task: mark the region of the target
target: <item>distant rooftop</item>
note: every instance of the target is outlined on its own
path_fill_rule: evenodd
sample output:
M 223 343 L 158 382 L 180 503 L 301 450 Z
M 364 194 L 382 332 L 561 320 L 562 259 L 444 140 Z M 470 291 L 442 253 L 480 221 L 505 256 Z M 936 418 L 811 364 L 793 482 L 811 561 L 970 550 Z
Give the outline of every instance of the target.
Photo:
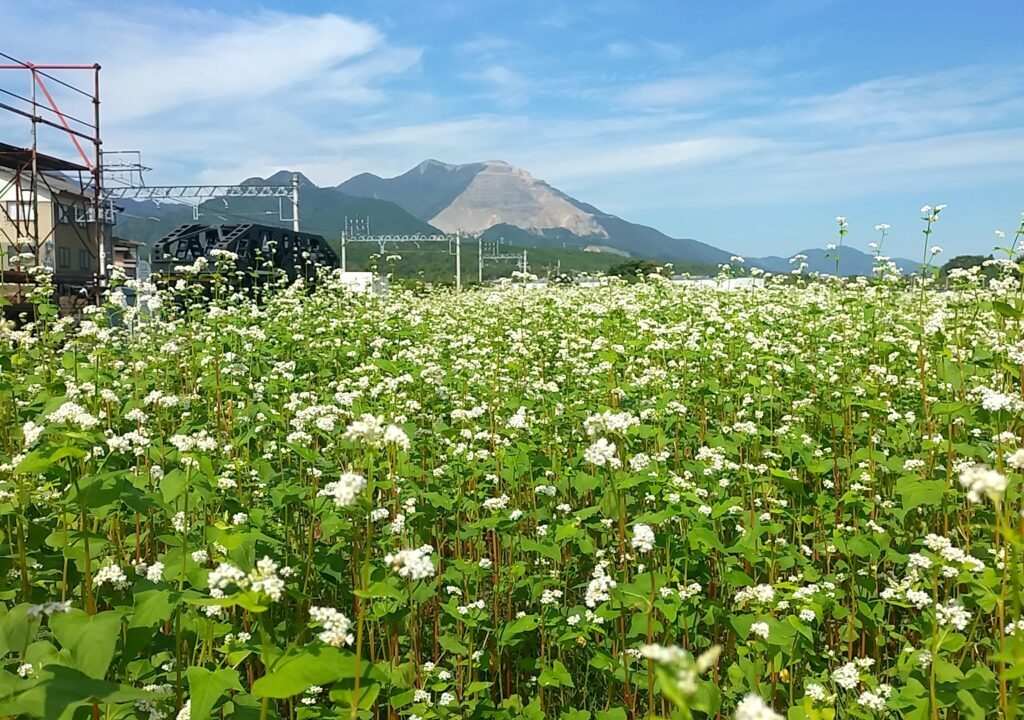
M 32 162 L 32 149 L 19 147 L 0 142 L 0 167 L 15 169 L 30 167 Z M 63 159 L 36 152 L 36 166 L 39 171 L 47 172 L 70 171 L 77 171 L 88 172 L 90 168 Z

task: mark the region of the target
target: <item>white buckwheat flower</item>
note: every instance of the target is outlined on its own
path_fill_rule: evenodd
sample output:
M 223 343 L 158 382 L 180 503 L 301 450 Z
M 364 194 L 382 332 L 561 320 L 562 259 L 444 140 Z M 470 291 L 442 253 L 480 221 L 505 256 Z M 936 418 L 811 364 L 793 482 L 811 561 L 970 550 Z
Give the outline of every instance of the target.
M 608 465 L 613 468 L 618 468 L 621 462 L 616 456 L 616 446 L 604 438 L 599 438 L 584 451 L 584 458 L 587 462 L 596 466 L 601 467 Z
M 748 694 L 737 706 L 735 714 L 735 720 L 784 720 L 783 716 L 776 713 L 773 710 L 760 696 L 753 694 Z
M 633 527 L 633 534 L 631 542 L 633 549 L 640 553 L 645 553 L 649 552 L 653 549 L 655 542 L 655 535 L 651 527 L 645 524 L 638 524 Z
M 981 503 L 984 497 L 996 502 L 1001 499 L 1007 487 L 1007 477 L 999 472 L 981 465 L 975 465 L 968 468 L 961 473 L 959 480 L 961 485 L 967 489 L 967 495 L 970 502 Z
M 337 480 L 327 484 L 319 491 L 318 496 L 325 497 L 332 497 L 336 507 L 347 507 L 354 504 L 366 486 L 366 479 L 357 473 L 345 472 Z
M 335 608 L 318 606 L 311 606 L 310 611 L 310 618 L 325 629 L 317 636 L 323 643 L 336 647 L 351 645 L 355 640 L 351 632 L 351 621 L 343 614 Z
M 428 546 L 424 546 L 420 548 L 401 550 L 394 554 L 388 554 L 385 558 L 385 562 L 401 576 L 412 580 L 424 579 L 435 575 L 435 569 L 429 554 L 434 550 Z

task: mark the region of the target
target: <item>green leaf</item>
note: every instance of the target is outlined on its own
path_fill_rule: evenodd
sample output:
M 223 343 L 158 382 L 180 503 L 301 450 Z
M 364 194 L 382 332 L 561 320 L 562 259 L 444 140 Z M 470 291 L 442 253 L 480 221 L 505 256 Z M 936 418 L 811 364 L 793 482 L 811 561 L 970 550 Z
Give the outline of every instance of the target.
M 573 478 L 573 486 L 580 495 L 597 488 L 604 482 L 601 478 L 581 472 L 577 472 Z
M 716 549 L 724 552 L 725 548 L 720 539 L 717 535 L 707 528 L 703 527 L 690 527 L 687 533 L 687 540 L 692 548 L 712 549 Z
M 166 473 L 160 482 L 160 488 L 164 502 L 171 503 L 176 499 L 185 491 L 187 480 L 187 475 L 181 470 L 176 468 Z
M 26 455 L 14 469 L 14 473 L 19 475 L 26 474 L 41 474 L 47 470 L 53 464 L 51 460 L 43 455 L 41 450 L 34 450 Z
M 107 611 L 91 616 L 80 610 L 73 610 L 66 613 L 52 615 L 49 619 L 49 625 L 55 637 L 63 649 L 69 653 L 71 660 L 70 665 L 93 679 L 103 679 L 113 659 L 116 645 L 119 638 L 122 619 L 122 614 L 117 611 Z
M 535 615 L 526 615 L 509 622 L 502 626 L 498 636 L 498 646 L 508 646 L 519 642 L 518 636 L 526 632 L 532 631 L 538 627 L 539 623 L 539 618 Z
M 354 679 L 346 679 L 339 683 L 340 687 L 336 687 L 331 690 L 329 695 L 331 700 L 345 708 L 351 708 L 355 701 Z M 374 704 L 380 693 L 382 686 L 378 683 L 361 683 L 357 705 L 359 709 L 368 710 L 373 708 Z
M 66 445 L 57 449 L 49 458 L 51 463 L 55 463 L 65 458 L 71 457 L 69 458 L 80 459 L 86 457 L 87 453 L 83 450 L 74 446 Z
M 153 698 L 153 694 L 141 690 L 87 677 L 76 669 L 59 665 L 50 665 L 39 671 L 37 675 L 26 681 L 19 682 L 7 693 L 0 697 L 0 715 L 44 718 L 48 720 L 70 720 L 77 708 L 87 703 L 98 702 L 111 703 L 128 702 Z
M 938 415 L 951 414 L 959 411 L 968 407 L 966 403 L 962 402 L 937 402 L 931 406 L 931 412 Z
M 654 669 L 658 684 L 657 686 L 662 695 L 678 707 L 683 708 L 688 708 L 688 703 L 687 698 L 680 690 L 676 679 L 673 674 L 662 665 L 657 664 Z
M 558 547 L 535 541 L 525 537 L 520 539 L 520 547 L 525 551 L 532 552 L 536 552 L 552 560 L 557 561 L 561 561 L 561 551 Z
M 955 665 L 941 658 L 935 658 L 933 661 L 935 665 L 936 678 L 941 682 L 955 682 L 963 679 L 965 674 Z
M 272 665 L 267 673 L 253 683 L 252 692 L 256 697 L 287 698 L 301 693 L 313 685 L 326 685 L 343 678 L 355 677 L 355 655 L 327 646 L 308 646 L 290 650 L 283 655 Z
M 230 689 L 242 691 L 236 670 L 226 669 L 212 671 L 199 667 L 188 667 L 185 674 L 188 680 L 189 694 L 191 701 L 191 720 L 206 720 L 217 701 Z
M 572 708 L 568 708 L 560 713 L 560 720 L 590 720 L 591 714 L 589 711 Z
M 967 720 L 985 720 L 986 716 L 986 710 L 977 700 L 969 690 L 962 689 L 957 692 L 958 706 L 962 711 L 964 716 Z
M 903 497 L 903 504 L 907 507 L 927 506 L 938 505 L 947 489 L 946 483 L 941 480 L 925 480 L 912 476 L 905 476 L 896 481 L 896 491 Z
M 9 653 L 23 654 L 38 629 L 40 622 L 38 618 L 30 618 L 28 612 L 30 605 L 22 604 L 14 607 L 0 615 L 0 658 Z
M 469 648 L 457 637 L 446 633 L 438 638 L 439 645 L 445 650 L 455 655 L 466 656 L 470 654 Z
M 992 304 L 994 310 L 1001 316 L 1013 319 L 1021 319 L 1022 315 L 1020 310 L 1003 301 L 993 301 Z
M 135 595 L 134 611 L 129 622 L 128 628 L 148 628 L 162 623 L 169 619 L 173 611 L 174 605 L 170 600 L 170 589 L 154 589 L 141 592 Z
M 570 674 L 563 664 L 556 659 L 551 666 L 543 669 L 538 679 L 538 683 L 543 687 L 575 687 Z

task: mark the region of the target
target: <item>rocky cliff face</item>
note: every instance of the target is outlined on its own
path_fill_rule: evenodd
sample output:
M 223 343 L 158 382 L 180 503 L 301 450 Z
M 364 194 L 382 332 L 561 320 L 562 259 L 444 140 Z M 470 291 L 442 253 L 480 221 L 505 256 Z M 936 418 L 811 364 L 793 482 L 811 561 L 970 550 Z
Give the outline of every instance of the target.
M 428 221 L 433 225 L 449 233 L 458 230 L 469 232 L 480 232 L 500 223 L 505 223 L 529 230 L 539 230 L 551 228 L 564 228 L 577 235 L 607 237 L 607 233 L 591 214 L 574 205 L 547 184 L 534 178 L 526 171 L 499 161 L 488 161 L 451 203 Z
M 629 222 L 573 198 L 523 170 L 500 160 L 456 165 L 428 159 L 400 176 L 384 178 L 367 173 L 356 176 L 338 186 L 338 190 L 351 195 L 394 202 L 418 218 L 445 232 L 494 233 L 509 240 L 513 234 L 518 244 L 525 247 L 558 247 L 596 250 L 634 256 L 712 265 L 728 261 L 730 253 L 694 240 L 671 238 L 653 228 Z

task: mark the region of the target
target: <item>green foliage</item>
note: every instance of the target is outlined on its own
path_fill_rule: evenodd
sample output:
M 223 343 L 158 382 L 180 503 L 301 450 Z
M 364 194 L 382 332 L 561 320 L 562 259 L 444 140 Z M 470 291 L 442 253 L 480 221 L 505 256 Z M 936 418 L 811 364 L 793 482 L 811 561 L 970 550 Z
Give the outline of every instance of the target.
M 627 278 L 633 281 L 651 275 L 664 275 L 666 272 L 663 266 L 650 260 L 638 259 L 633 259 L 617 263 L 609 268 L 608 274 L 617 276 Z
M 645 261 L 629 260 L 618 269 L 636 280 L 600 285 L 351 294 L 327 276 L 314 288 L 277 284 L 250 298 L 215 274 L 201 290 L 189 285 L 146 298 L 111 325 L 109 307 L 72 322 L 44 313 L 29 327 L 0 335 L 0 572 L 0 715 L 46 718 L 330 719 L 563 718 L 567 720 L 728 717 L 851 718 L 1012 717 L 1024 695 L 1022 544 L 1024 297 L 1018 274 L 1003 262 L 997 283 L 954 273 L 943 293 L 895 281 L 813 280 L 797 275 L 734 291 L 646 276 Z

